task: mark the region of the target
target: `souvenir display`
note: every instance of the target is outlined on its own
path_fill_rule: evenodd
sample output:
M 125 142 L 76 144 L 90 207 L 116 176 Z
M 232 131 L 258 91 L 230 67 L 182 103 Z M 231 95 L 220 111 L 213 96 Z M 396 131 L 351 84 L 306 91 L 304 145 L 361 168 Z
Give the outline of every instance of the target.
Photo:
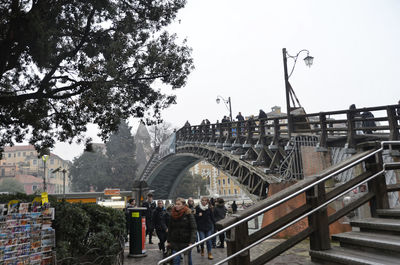
M 0 264 L 15 265 L 25 265 L 36 264 L 40 265 L 55 264 L 55 253 L 53 249 L 55 246 L 55 230 L 51 228 L 51 219 L 54 209 L 49 207 L 48 202 L 42 207 L 37 201 L 31 205 L 28 203 L 23 203 L 13 200 L 8 204 L 8 208 L 4 205 L 0 205 Z

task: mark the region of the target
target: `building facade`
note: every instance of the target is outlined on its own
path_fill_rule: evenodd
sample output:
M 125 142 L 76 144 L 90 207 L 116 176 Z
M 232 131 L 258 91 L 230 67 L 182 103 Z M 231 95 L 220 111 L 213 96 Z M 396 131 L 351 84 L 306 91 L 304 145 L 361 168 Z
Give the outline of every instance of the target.
M 203 179 L 207 179 L 208 183 L 208 190 L 211 196 L 214 197 L 237 198 L 241 198 L 245 196 L 239 186 L 234 183 L 234 181 L 221 171 L 212 165 L 207 162 L 203 160 L 188 170 L 193 174 L 191 175 L 199 175 L 203 177 Z
M 0 161 L 0 180 L 6 178 L 13 178 L 24 185 L 25 193 L 31 194 L 38 190 L 43 190 L 43 180 L 44 174 L 46 178 L 47 192 L 50 193 L 63 193 L 64 177 L 65 175 L 65 189 L 67 193 L 69 190 L 69 184 L 68 171 L 70 162 L 61 158 L 51 152 L 45 163 L 41 156 L 40 158 L 33 145 L 24 145 L 20 146 L 5 147 L 4 150 L 2 159 Z

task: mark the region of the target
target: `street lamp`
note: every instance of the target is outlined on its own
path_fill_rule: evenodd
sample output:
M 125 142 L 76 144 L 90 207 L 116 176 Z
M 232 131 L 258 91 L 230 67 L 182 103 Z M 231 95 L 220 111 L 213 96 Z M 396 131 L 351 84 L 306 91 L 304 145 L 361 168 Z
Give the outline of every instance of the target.
M 312 66 L 314 57 L 313 57 L 309 55 L 309 51 L 305 49 L 299 51 L 295 56 L 291 56 L 286 50 L 286 48 L 282 49 L 283 56 L 284 70 L 285 88 L 286 94 L 286 98 L 288 127 L 288 132 L 289 140 L 294 129 L 293 128 L 292 119 L 290 115 L 290 113 L 292 109 L 290 105 L 290 100 L 292 101 L 294 109 L 296 106 L 295 100 L 296 100 L 299 106 L 300 107 L 301 107 L 300 103 L 294 91 L 289 82 L 289 78 L 290 78 L 294 70 L 299 55 L 303 52 L 307 52 L 307 56 L 304 59 L 306 66 L 310 67 Z M 290 74 L 288 74 L 287 63 L 287 59 L 289 58 L 294 60 L 293 66 L 290 72 Z
M 232 119 L 232 112 L 231 103 L 231 99 L 232 98 L 228 97 L 228 100 L 224 99 L 223 97 L 218 95 L 216 99 L 216 103 L 219 104 L 221 100 L 222 98 L 222 100 L 229 111 L 230 115 L 230 121 L 234 121 Z
M 51 172 L 54 173 L 61 171 L 63 174 L 63 197 L 65 200 L 65 175 L 67 171 L 66 169 L 61 169 L 61 167 L 59 167 L 57 168 Z
M 49 157 L 49 155 L 43 155 L 42 158 L 44 166 L 43 177 L 43 188 L 44 192 L 47 192 L 46 176 L 46 163 Z

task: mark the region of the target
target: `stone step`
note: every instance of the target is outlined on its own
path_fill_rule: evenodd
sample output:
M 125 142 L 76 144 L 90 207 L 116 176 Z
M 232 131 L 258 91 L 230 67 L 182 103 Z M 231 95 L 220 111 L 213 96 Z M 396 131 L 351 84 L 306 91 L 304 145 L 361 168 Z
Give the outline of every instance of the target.
M 379 217 L 386 218 L 400 218 L 400 208 L 393 208 L 391 209 L 377 209 L 377 213 Z
M 392 253 L 398 257 L 400 253 L 400 235 L 392 235 L 375 233 L 361 232 L 354 231 L 333 235 L 331 239 L 339 241 L 342 247 L 351 246 L 355 247 L 359 249 L 364 248 L 368 248 L 372 251 L 378 251 L 382 252 L 383 251 Z
M 385 253 L 384 254 L 380 254 L 362 251 L 363 250 L 356 250 L 337 247 L 331 248 L 333 249 L 322 251 L 316 251 L 310 250 L 310 255 L 313 262 L 318 262 L 322 264 L 331 264 L 366 265 L 390 265 L 399 264 L 399 257 L 393 257 Z
M 400 219 L 375 218 L 366 218 L 358 220 L 354 220 L 350 222 L 350 225 L 354 227 L 354 226 L 359 227 L 361 231 L 370 232 L 368 231 L 385 232 L 390 232 L 398 234 L 400 233 Z

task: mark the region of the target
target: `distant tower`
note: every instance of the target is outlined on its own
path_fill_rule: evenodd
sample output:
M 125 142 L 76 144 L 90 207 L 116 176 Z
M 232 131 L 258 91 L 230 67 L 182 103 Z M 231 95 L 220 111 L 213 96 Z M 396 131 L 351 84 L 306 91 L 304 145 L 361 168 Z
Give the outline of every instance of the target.
M 149 133 L 144 123 L 140 122 L 140 123 L 135 136 L 136 154 L 136 162 L 138 166 L 138 175 L 140 175 L 145 167 L 152 154 L 153 150 L 151 146 L 151 138 Z

